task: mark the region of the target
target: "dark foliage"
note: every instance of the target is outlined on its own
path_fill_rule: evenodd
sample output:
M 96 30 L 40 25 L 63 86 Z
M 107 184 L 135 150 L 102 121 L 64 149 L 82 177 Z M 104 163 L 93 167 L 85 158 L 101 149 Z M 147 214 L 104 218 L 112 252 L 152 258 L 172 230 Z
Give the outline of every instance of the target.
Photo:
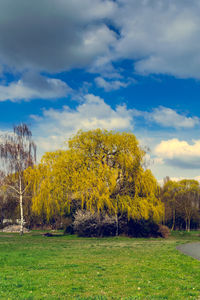
M 68 217 L 63 220 L 63 224 L 64 234 L 74 234 L 74 230 L 72 217 Z
M 116 221 L 114 217 L 111 217 L 107 215 L 103 215 L 101 218 L 100 227 L 100 236 L 115 236 L 116 232 Z
M 143 220 L 145 219 L 140 220 L 136 220 L 130 219 L 128 222 L 128 236 L 135 237 L 143 237 L 147 238 L 152 237 L 158 237 L 159 235 L 158 231 L 160 226 L 151 220 Z
M 73 230 L 71 223 L 67 229 L 70 234 L 74 232 L 80 236 L 87 237 L 98 237 L 115 236 L 116 232 L 116 222 L 115 218 L 107 215 L 103 215 L 95 213 L 93 214 L 88 211 L 79 210 L 75 215 L 75 218 L 73 224 Z M 119 234 L 128 236 L 133 237 L 145 237 L 143 238 L 155 237 L 153 238 L 160 237 L 166 238 L 170 235 L 169 227 L 156 224 L 153 220 L 136 220 L 130 219 L 129 221 L 127 217 L 128 216 L 124 215 L 119 217 Z
M 140 220 L 128 219 L 127 215 L 125 214 L 119 217 L 119 234 L 122 235 L 133 237 L 143 237 L 147 238 L 152 237 L 159 237 L 163 235 L 159 232 L 160 225 L 159 225 L 152 220 L 143 220 L 145 219 Z
M 92 212 L 79 210 L 75 215 L 74 223 L 73 224 L 74 232 L 78 234 L 80 236 L 89 237 L 93 237 L 114 236 L 116 232 L 116 223 L 114 218 L 107 215 L 101 215 L 96 213 L 92 214 Z

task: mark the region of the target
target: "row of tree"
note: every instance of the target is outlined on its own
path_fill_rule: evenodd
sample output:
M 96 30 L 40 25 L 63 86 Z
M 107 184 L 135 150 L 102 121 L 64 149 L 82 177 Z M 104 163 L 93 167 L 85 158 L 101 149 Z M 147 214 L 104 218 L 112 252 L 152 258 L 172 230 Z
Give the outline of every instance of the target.
M 4 168 L 1 174 L 0 206 L 1 218 L 15 218 L 19 208 L 21 217 L 21 233 L 23 233 L 23 225 L 24 219 L 30 227 L 36 224 L 62 222 L 68 217 L 72 217 L 79 208 L 94 213 L 112 215 L 116 221 L 116 234 L 118 234 L 118 221 L 120 216 L 126 215 L 127 219 L 140 220 L 151 220 L 157 223 L 161 222 L 170 223 L 172 218 L 172 229 L 174 229 L 177 221 L 177 211 L 181 212 L 186 224 L 186 229 L 190 228 L 191 220 L 198 211 L 199 183 L 191 180 L 191 185 L 187 180 L 176 184 L 169 179 L 161 190 L 150 170 L 144 168 L 145 151 L 141 149 L 135 136 L 131 133 L 121 133 L 97 129 L 85 132 L 80 131 L 68 141 L 68 149 L 46 153 L 39 164 L 35 165 L 35 145 L 31 138 L 31 133 L 27 125 L 23 124 L 15 127 L 12 135 L 5 136 L 1 139 L 0 154 Z M 189 212 L 187 203 L 192 207 Z
M 165 224 L 169 226 L 172 230 L 177 229 L 185 229 L 190 232 L 190 228 L 198 228 L 200 225 L 200 186 L 198 181 L 194 180 L 186 179 L 178 181 L 173 181 L 166 177 L 164 181 L 164 185 L 161 191 L 161 198 L 165 206 L 165 216 L 164 220 Z

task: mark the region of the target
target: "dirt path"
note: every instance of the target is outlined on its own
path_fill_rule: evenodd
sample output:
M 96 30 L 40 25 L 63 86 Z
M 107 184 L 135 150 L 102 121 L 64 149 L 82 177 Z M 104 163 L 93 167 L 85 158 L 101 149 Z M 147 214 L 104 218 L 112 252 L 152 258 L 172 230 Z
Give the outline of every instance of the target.
M 198 260 L 200 260 L 200 243 L 198 242 L 194 243 L 191 243 L 180 245 L 176 248 L 183 253 L 192 257 Z

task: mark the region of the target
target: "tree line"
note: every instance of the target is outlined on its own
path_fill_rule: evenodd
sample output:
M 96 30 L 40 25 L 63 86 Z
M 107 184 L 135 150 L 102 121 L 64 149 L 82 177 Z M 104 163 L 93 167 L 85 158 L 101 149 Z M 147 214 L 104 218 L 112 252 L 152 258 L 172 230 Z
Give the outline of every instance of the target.
M 1 221 L 6 218 L 14 219 L 20 214 L 21 224 L 21 235 L 23 231 L 24 218 L 27 226 L 32 227 L 38 225 L 51 224 L 57 227 L 72 220 L 79 210 L 89 212 L 93 215 L 106 216 L 115 220 L 117 234 L 119 233 L 121 220 L 126 219 L 129 225 L 131 220 L 138 222 L 149 220 L 155 223 L 165 223 L 175 229 L 177 222 L 178 211 L 180 211 L 188 231 L 194 218 L 199 212 L 199 183 L 194 181 L 190 186 L 188 181 L 176 184 L 169 180 L 165 183 L 164 187 L 160 188 L 155 178 L 149 169 L 144 168 L 144 160 L 146 152 L 140 146 L 133 133 L 122 133 L 97 129 L 84 132 L 80 131 L 69 140 L 67 150 L 61 150 L 45 153 L 39 164 L 35 164 L 35 156 L 36 148 L 31 136 L 31 132 L 25 123 L 15 127 L 12 135 L 2 136 L 0 146 L 0 154 L 2 161 L 0 200 Z M 192 208 L 189 213 L 189 202 Z M 182 210 L 177 209 L 182 206 Z
M 177 229 L 181 230 L 184 229 L 190 231 L 191 228 L 196 229 L 200 227 L 200 186 L 198 181 L 190 179 L 185 179 L 177 181 L 173 181 L 167 176 L 164 181 L 164 185 L 161 191 L 161 198 L 165 206 L 165 216 L 164 223 L 169 226 L 173 230 Z

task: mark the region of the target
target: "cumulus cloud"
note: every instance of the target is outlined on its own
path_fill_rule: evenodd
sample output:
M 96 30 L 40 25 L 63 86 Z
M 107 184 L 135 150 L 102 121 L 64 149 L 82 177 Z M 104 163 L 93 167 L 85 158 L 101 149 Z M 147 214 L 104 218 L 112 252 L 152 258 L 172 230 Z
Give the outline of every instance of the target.
M 28 100 L 33 99 L 48 99 L 64 97 L 68 96 L 72 91 L 70 87 L 64 82 L 58 79 L 44 77 L 40 75 L 32 73 L 27 73 L 24 77 L 16 82 L 12 82 L 8 85 L 0 85 L 0 101 L 10 100 L 14 102 L 18 101 L 22 99 Z
M 64 141 L 69 138 L 72 134 L 76 133 L 79 129 L 86 130 L 94 129 L 99 128 L 110 130 L 132 130 L 133 128 L 131 111 L 124 106 L 117 106 L 116 108 L 112 108 L 101 98 L 92 94 L 87 94 L 84 98 L 82 103 L 78 105 L 75 109 L 71 109 L 67 106 L 65 106 L 60 110 L 51 109 L 47 110 L 44 110 L 42 117 L 32 116 L 35 120 L 36 124 L 33 130 L 36 137 L 37 143 L 40 149 L 40 153 L 47 151 L 54 150 L 60 148 L 64 146 Z
M 200 176 L 189 177 L 185 177 L 182 176 L 178 177 L 170 177 L 169 176 L 170 180 L 177 182 L 181 180 L 187 179 L 188 180 L 195 180 L 199 182 L 200 184 Z M 164 179 L 160 179 L 162 180 L 158 180 L 158 182 L 160 185 L 161 186 L 165 185 L 164 184 Z
M 152 113 L 147 114 L 147 118 L 151 121 L 152 121 L 160 125 L 165 127 L 184 128 L 192 128 L 197 125 L 199 124 L 199 118 L 197 117 L 187 117 L 183 115 L 179 114 L 174 110 L 170 108 L 160 106 L 160 107 L 154 109 Z
M 200 119 L 196 116 L 192 117 L 188 117 L 184 115 L 178 113 L 174 110 L 170 108 L 169 108 L 161 106 L 158 107 L 153 109 L 152 112 L 141 111 L 134 109 L 133 110 L 133 116 L 142 118 L 141 117 L 145 119 L 149 122 L 155 123 L 163 127 L 167 127 L 180 128 L 192 128 L 199 124 L 200 123 Z
M 119 80 L 113 80 L 109 81 L 104 79 L 105 78 L 100 77 L 96 77 L 95 80 L 95 81 L 97 85 L 97 86 L 103 88 L 105 91 L 110 92 L 108 91 L 118 90 L 118 89 L 127 87 L 130 83 L 130 81 L 126 82 L 123 82 Z
M 200 38 L 199 33 L 200 21 L 199 17 L 200 9 L 200 4 L 198 0 L 185 1 L 173 0 L 163 0 L 159 1 L 153 0 L 140 1 L 134 0 L 117 0 L 119 7 L 116 16 L 115 23 L 120 32 L 120 39 L 116 42 L 115 53 L 116 58 L 128 58 L 135 61 L 135 70 L 141 74 L 160 73 L 168 74 L 183 78 L 191 77 L 200 78 L 200 71 L 199 67 L 200 55 L 199 46 Z
M 159 143 L 155 148 L 155 153 L 157 157 L 165 161 L 165 163 L 182 168 L 186 168 L 191 169 L 196 168 L 196 169 L 200 168 L 200 140 L 196 140 L 191 144 L 190 144 L 186 141 L 182 141 L 176 138 L 168 140 L 164 141 L 164 140 Z
M 179 181 L 185 179 L 191 179 L 196 180 L 200 182 L 200 176 L 190 177 L 184 177 L 180 176 L 182 177 L 171 177 L 170 180 L 175 181 Z
M 120 70 L 116 70 L 112 63 L 124 59 L 131 59 L 136 72 L 146 75 L 150 73 L 167 74 L 183 78 L 200 78 L 200 70 L 199 66 L 200 56 L 200 38 L 199 34 L 200 22 L 199 16 L 200 12 L 200 5 L 198 0 L 183 1 L 175 0 L 147 0 L 143 1 L 133 0 L 70 0 L 66 1 L 60 0 L 31 1 L 28 6 L 26 1 L 0 0 L 0 65 L 19 70 L 29 69 L 38 71 L 55 72 L 65 71 L 74 68 L 84 68 L 99 73 L 108 73 L 114 77 L 119 75 Z
M 116 38 L 116 34 L 107 26 L 105 20 L 109 18 L 114 14 L 116 5 L 113 1 L 107 0 L 70 0 L 66 1 L 60 0 L 46 0 L 40 1 L 38 0 L 32 1 L 27 5 L 27 0 L 22 0 L 18 2 L 10 0 L 0 0 L 0 62 L 5 65 L 18 70 L 31 69 L 35 69 L 40 71 L 59 72 L 74 67 L 84 67 L 89 64 L 98 56 L 106 53 Z

